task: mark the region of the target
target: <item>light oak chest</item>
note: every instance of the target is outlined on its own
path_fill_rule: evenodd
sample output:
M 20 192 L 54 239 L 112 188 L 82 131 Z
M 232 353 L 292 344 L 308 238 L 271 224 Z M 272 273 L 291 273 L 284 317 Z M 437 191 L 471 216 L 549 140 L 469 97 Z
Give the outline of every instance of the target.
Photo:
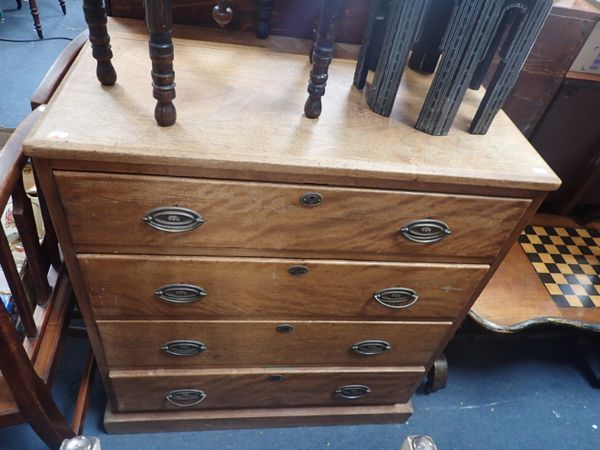
M 316 122 L 301 117 L 307 57 L 268 49 L 176 39 L 179 121 L 174 127 L 161 130 L 147 114 L 153 107 L 146 83 L 146 37 L 136 22 L 119 21 L 111 32 L 120 82 L 105 92 L 93 78 L 94 62 L 88 49 L 81 55 L 43 119 L 27 141 L 25 150 L 32 156 L 55 223 L 109 399 L 105 421 L 108 431 L 117 432 L 318 424 L 403 422 L 411 414 L 410 398 L 428 368 L 446 344 L 525 223 L 559 181 L 503 113 L 486 136 L 470 136 L 465 130 L 475 102 L 466 102 L 449 137 L 440 138 L 419 133 L 412 128 L 429 80 L 409 73 L 403 83 L 392 118 L 374 115 L 352 87 L 353 61 L 334 60 L 323 116 Z M 183 28 L 180 32 L 189 37 L 199 32 Z

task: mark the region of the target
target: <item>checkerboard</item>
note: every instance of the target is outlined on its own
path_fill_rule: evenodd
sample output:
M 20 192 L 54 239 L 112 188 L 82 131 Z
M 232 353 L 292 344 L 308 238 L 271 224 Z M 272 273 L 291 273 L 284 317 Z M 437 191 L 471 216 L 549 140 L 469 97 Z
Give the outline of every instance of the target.
M 580 307 L 587 308 L 600 307 L 600 232 L 590 229 L 532 226 L 528 226 L 520 236 L 519 241 L 528 258 L 554 301 L 558 307 Z

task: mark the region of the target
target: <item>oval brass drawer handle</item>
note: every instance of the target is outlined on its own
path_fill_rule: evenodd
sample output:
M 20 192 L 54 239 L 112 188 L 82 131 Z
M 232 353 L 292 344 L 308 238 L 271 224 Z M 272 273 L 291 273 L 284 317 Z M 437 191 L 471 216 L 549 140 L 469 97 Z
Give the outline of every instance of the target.
M 408 308 L 415 304 L 419 299 L 417 292 L 412 289 L 399 287 L 397 288 L 387 288 L 375 293 L 373 297 L 377 302 L 386 307 L 394 309 L 403 309 Z
M 389 342 L 381 340 L 367 340 L 356 343 L 352 346 L 352 350 L 357 353 L 361 355 L 369 356 L 373 356 L 381 354 L 392 349 L 391 345 Z
M 181 304 L 186 304 L 198 301 L 207 296 L 207 292 L 201 287 L 193 285 L 183 284 L 172 284 L 159 287 L 154 294 L 160 299 L 170 303 Z
M 169 206 L 156 208 L 151 210 L 146 213 L 142 220 L 149 226 L 155 229 L 166 232 L 177 233 L 190 231 L 202 225 L 206 221 L 200 214 L 192 210 L 185 208 Z
M 205 392 L 200 390 L 194 389 L 179 389 L 170 391 L 165 397 L 167 401 L 168 401 L 175 406 L 184 408 L 193 406 L 198 404 L 204 400 L 207 396 Z
M 405 238 L 413 242 L 427 244 L 438 242 L 442 240 L 452 233 L 448 225 L 442 221 L 430 219 L 424 219 L 411 222 L 403 226 L 400 231 Z
M 203 352 L 203 351 L 207 350 L 207 346 L 201 342 L 190 340 L 176 340 L 165 343 L 161 349 L 161 350 L 168 354 L 176 356 L 193 356 Z
M 337 395 L 345 399 L 352 400 L 358 399 L 367 395 L 371 393 L 371 389 L 367 386 L 363 385 L 348 385 L 342 386 L 337 388 L 335 392 Z

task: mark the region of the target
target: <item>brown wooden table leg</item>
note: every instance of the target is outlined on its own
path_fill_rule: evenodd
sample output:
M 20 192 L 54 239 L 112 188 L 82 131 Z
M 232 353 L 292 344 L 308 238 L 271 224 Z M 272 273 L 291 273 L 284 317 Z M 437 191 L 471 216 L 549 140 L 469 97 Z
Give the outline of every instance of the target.
M 39 11 L 37 5 L 37 1 L 35 0 L 29 0 L 29 2 L 31 14 L 33 18 L 34 23 L 34 27 L 40 39 L 44 39 L 39 15 Z
M 155 109 L 155 118 L 159 126 L 172 126 L 176 121 L 176 111 L 172 101 L 176 97 L 174 80 L 175 76 L 173 69 L 174 52 L 172 42 L 172 7 L 171 0 L 145 0 L 146 10 L 146 22 L 150 35 L 149 49 L 152 66 L 153 95 L 157 102 Z
M 112 52 L 110 44 L 110 39 L 107 29 L 107 18 L 106 11 L 103 0 L 84 0 L 83 4 L 84 16 L 89 29 L 89 38 L 92 45 L 93 56 L 97 61 L 97 77 L 101 84 L 111 86 L 115 84 L 117 77 L 116 72 L 111 62 L 112 56 Z
M 309 96 L 305 105 L 305 116 L 314 120 L 320 116 L 322 108 L 322 104 L 321 99 L 325 93 L 325 89 L 328 77 L 328 69 L 332 59 L 334 47 L 335 23 L 341 7 L 341 0 L 323 0 L 319 21 L 317 28 L 316 39 L 312 54 L 313 68 L 311 72 L 308 87 Z

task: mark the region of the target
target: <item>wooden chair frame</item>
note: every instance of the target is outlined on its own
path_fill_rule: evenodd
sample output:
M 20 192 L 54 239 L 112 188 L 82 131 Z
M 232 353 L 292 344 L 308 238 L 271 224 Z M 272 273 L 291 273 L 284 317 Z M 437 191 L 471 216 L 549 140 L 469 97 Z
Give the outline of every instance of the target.
M 12 294 L 25 335 L 24 339 L 17 333 L 5 308 L 0 306 L 0 427 L 27 422 L 50 448 L 59 448 L 63 440 L 74 436 L 81 431 L 87 407 L 90 381 L 94 370 L 94 359 L 90 350 L 71 425 L 67 421 L 50 396 L 50 388 L 67 328 L 74 297 L 68 274 L 62 263 L 57 239 L 45 203 L 42 191 L 38 193 L 45 234 L 43 241 L 39 242 L 31 201 L 24 190 L 23 169 L 27 162 L 22 150 L 22 141 L 41 116 L 41 109 L 34 109 L 39 105 L 47 103 L 86 40 L 86 34 L 82 33 L 61 54 L 32 98 L 33 111 L 20 125 L 8 140 L 0 154 L 0 210 L 4 210 L 10 197 L 13 202 L 13 214 L 27 260 L 22 271 L 18 271 L 7 239 L 0 223 L 0 263 Z M 48 276 L 51 267 L 59 273 L 53 287 L 49 284 Z M 33 309 L 28 298 L 29 291 L 36 303 Z

